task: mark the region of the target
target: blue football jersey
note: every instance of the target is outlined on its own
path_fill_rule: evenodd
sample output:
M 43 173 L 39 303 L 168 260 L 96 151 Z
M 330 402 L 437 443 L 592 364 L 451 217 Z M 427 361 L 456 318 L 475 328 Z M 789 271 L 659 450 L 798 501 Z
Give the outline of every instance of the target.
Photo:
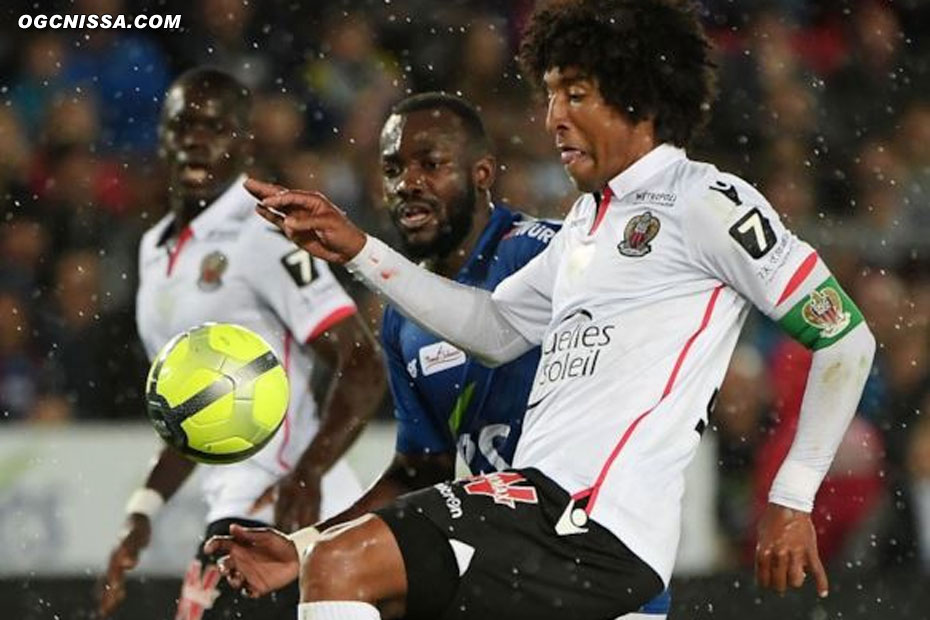
M 382 341 L 386 356 L 397 421 L 397 451 L 404 454 L 440 453 L 458 450 L 472 473 L 486 473 L 508 468 L 521 432 L 525 408 L 539 358 L 538 347 L 507 364 L 494 368 L 485 367 L 459 349 L 424 330 L 389 306 L 385 311 L 382 329 Z M 459 282 L 490 290 L 529 261 L 546 247 L 561 225 L 557 222 L 534 219 L 497 205 L 472 253 L 455 279 Z

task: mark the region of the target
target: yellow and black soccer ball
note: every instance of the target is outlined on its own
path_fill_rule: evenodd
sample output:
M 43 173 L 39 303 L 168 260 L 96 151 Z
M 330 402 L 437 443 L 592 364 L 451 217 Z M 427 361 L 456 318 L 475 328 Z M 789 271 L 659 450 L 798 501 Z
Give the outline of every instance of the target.
M 166 344 L 153 362 L 146 381 L 147 414 L 159 435 L 170 445 L 189 458 L 203 463 L 220 464 L 241 461 L 256 453 L 272 438 L 284 419 L 288 405 L 289 391 L 287 376 L 273 350 L 260 336 L 245 328 L 234 324 L 206 323 L 179 334 Z

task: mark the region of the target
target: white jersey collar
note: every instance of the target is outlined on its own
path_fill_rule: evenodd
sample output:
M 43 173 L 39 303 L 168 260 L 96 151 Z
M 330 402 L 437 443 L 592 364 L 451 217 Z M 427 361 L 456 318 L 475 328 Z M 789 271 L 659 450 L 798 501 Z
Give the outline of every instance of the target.
M 666 167 L 674 162 L 687 158 L 684 149 L 664 143 L 657 146 L 609 181 L 608 185 L 617 199 L 621 198 L 632 191 L 640 189 L 645 182 Z
M 243 188 L 243 183 L 248 177 L 244 174 L 240 174 L 224 192 L 190 222 L 190 227 L 196 237 L 200 238 L 227 220 L 232 217 L 240 217 L 246 208 L 257 201 Z

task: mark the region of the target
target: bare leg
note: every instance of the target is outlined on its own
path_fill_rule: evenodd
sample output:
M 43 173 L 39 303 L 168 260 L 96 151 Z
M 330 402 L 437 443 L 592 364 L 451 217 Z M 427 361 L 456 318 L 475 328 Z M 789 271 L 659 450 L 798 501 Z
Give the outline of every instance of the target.
M 380 518 L 374 515 L 367 515 L 351 523 L 329 529 L 302 560 L 300 582 L 301 602 L 338 601 L 358 601 L 377 606 L 387 618 L 404 614 L 407 589 L 405 565 L 399 548 L 391 530 Z

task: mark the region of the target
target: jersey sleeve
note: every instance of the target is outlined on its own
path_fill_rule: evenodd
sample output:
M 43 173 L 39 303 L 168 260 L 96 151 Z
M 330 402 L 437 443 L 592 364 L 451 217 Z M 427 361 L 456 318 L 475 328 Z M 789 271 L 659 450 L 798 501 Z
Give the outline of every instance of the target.
M 732 175 L 721 174 L 710 180 L 689 205 L 685 220 L 689 250 L 696 264 L 744 296 L 763 313 L 778 323 L 787 333 L 810 349 L 824 348 L 842 337 L 862 321 L 862 315 L 812 247 L 788 230 L 767 200 L 751 185 Z
M 516 271 L 497 286 L 491 295 L 496 307 L 504 318 L 530 343 L 537 345 L 541 343 L 551 319 L 552 309 L 552 295 L 556 276 L 562 256 L 564 244 L 564 228 L 555 232 L 545 247 L 537 245 L 538 253 L 531 257 L 525 251 L 522 255 L 529 261 L 521 265 L 514 265 Z
M 443 422 L 430 415 L 416 391 L 409 371 L 401 353 L 399 328 L 400 320 L 396 312 L 389 308 L 385 312 L 382 324 L 381 339 L 387 366 L 389 383 L 394 405 L 394 414 L 397 421 L 396 452 L 403 454 L 445 453 L 455 451 L 455 446 L 449 430 L 443 426 Z
M 327 263 L 312 257 L 305 251 L 295 246 L 281 234 L 262 224 L 252 228 L 252 243 L 247 244 L 246 251 L 250 266 L 248 273 L 250 283 L 266 303 L 271 307 L 300 342 L 311 341 L 335 324 L 357 312 L 355 303 L 337 281 Z

